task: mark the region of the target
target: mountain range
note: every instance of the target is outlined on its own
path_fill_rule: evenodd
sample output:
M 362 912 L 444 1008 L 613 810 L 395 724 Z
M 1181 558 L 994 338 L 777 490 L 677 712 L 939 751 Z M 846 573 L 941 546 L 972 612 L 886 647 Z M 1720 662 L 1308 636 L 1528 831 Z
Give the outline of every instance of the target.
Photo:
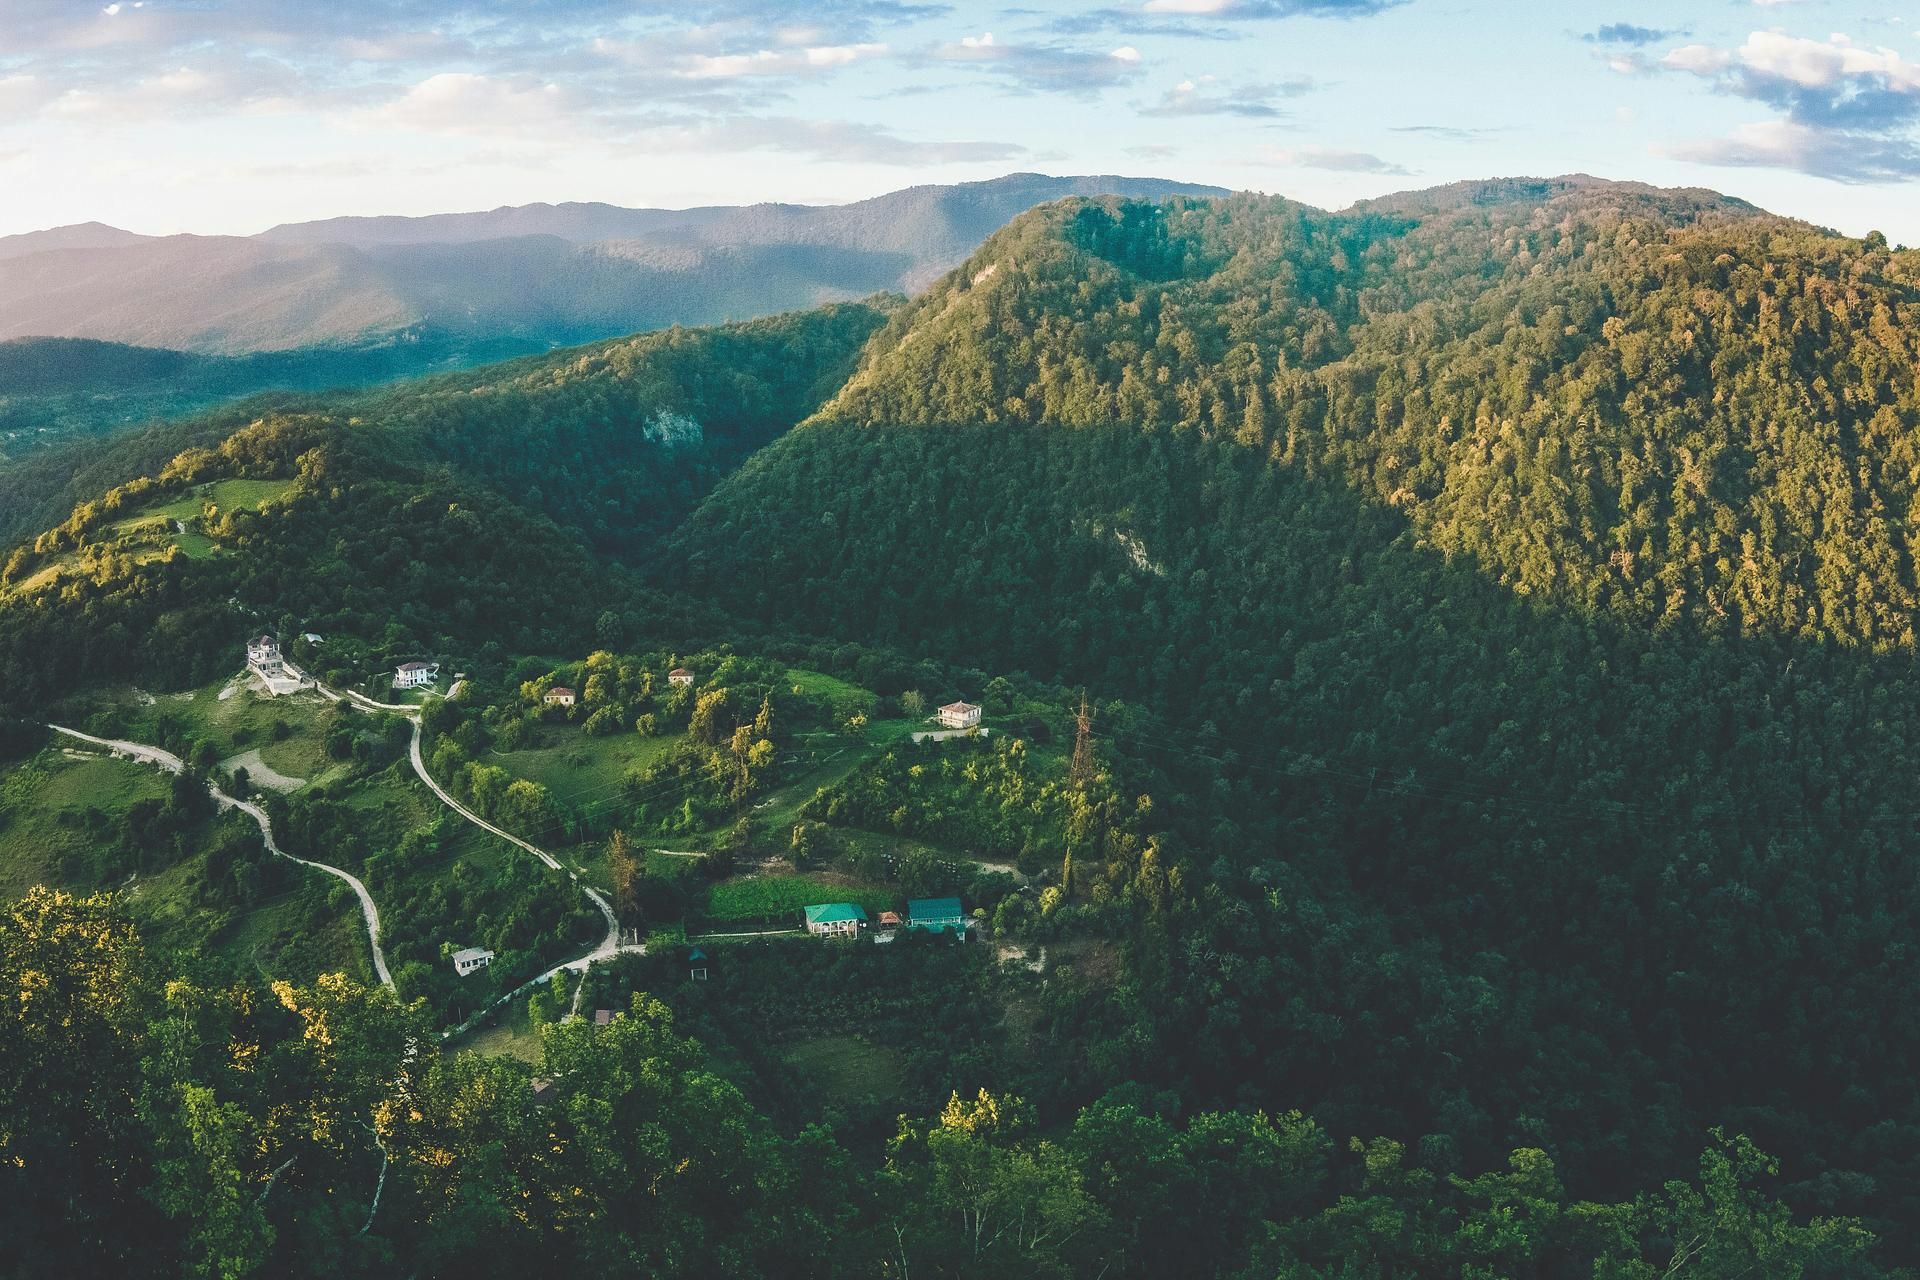
M 278 226 L 255 236 L 143 236 L 93 222 L 0 239 L 0 339 L 31 336 L 85 338 L 214 354 L 454 340 L 518 341 L 528 350 L 672 325 L 739 319 L 886 292 L 917 292 L 967 256 L 986 236 L 1028 207 L 1065 196 L 1105 194 L 1155 199 L 1176 195 L 1225 195 L 1222 189 L 1148 178 L 1016 174 L 985 182 L 920 186 L 841 206 L 769 204 L 666 210 L 566 202 L 422 217 L 339 218 Z

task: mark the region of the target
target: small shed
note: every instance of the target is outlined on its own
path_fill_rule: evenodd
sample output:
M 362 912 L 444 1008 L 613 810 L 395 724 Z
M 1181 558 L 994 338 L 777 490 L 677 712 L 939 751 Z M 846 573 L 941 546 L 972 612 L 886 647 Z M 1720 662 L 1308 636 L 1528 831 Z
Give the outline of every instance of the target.
M 896 929 L 902 926 L 902 917 L 895 911 L 884 911 L 879 914 L 877 921 L 877 927 L 884 929 Z
M 707 955 L 700 947 L 696 947 L 688 954 L 689 976 L 690 980 L 699 981 L 704 981 L 708 979 Z
M 594 1014 L 594 1023 L 596 1027 L 606 1027 L 610 1025 L 614 1017 L 614 1012 L 610 1009 L 602 1008 L 596 1010 Z
M 950 931 L 964 936 L 968 923 L 960 899 L 956 897 L 913 900 L 908 903 L 908 928 L 936 932 Z
M 495 956 L 493 951 L 477 947 L 470 947 L 457 950 L 452 954 L 451 960 L 457 976 L 464 977 L 487 967 Z
M 554 1080 L 547 1078 L 534 1078 L 530 1083 L 530 1090 L 532 1098 L 536 1105 L 546 1105 L 558 1098 Z
M 810 905 L 805 907 L 806 929 L 817 936 L 854 936 L 867 922 L 867 916 L 863 908 L 856 903 L 837 903 Z

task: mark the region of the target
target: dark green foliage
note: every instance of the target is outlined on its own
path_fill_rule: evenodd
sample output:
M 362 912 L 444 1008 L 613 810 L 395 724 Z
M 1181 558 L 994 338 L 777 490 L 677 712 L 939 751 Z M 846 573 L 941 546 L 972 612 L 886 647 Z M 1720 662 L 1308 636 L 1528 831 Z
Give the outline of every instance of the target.
M 1868 1214 L 1896 1234 L 1919 1216 L 1904 1158 L 1862 1128 L 1920 1136 L 1919 1037 L 1899 1011 L 1920 995 L 1920 973 L 1902 940 L 1920 928 L 1920 901 L 1907 885 L 1920 715 L 1911 701 L 1913 553 L 1907 542 L 1915 414 L 1913 257 L 1692 198 L 1599 187 L 1518 203 L 1330 216 L 1249 198 L 1146 217 L 1086 205 L 1044 209 L 990 242 L 967 268 L 893 321 L 844 391 L 812 422 L 757 456 L 677 536 L 680 581 L 751 616 L 1141 699 L 1170 730 L 1101 723 L 1115 747 L 1164 765 L 1181 838 L 1166 850 L 1191 910 L 1175 940 L 1142 931 L 1130 949 L 1138 988 L 1113 994 L 1091 1041 L 1095 1072 L 1133 1073 L 1192 1098 L 1302 1105 L 1337 1132 L 1389 1132 L 1482 1165 L 1515 1145 L 1546 1144 L 1583 1193 L 1681 1171 L 1709 1124 L 1732 1123 L 1786 1153 L 1793 1200 Z

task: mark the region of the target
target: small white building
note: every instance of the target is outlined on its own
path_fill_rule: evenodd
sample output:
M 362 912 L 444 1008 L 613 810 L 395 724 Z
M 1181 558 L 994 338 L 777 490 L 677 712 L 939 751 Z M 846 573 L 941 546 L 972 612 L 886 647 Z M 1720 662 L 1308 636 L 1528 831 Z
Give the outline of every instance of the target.
M 489 966 L 495 956 L 495 952 L 482 948 L 472 947 L 458 950 L 453 953 L 451 959 L 457 975 L 464 977 Z
M 668 672 L 668 680 L 671 685 L 679 687 L 691 686 L 695 679 L 694 673 L 690 670 L 683 667 L 677 667 Z
M 439 679 L 439 664 L 414 661 L 401 664 L 397 669 L 393 681 L 393 687 L 397 690 L 402 690 L 430 686 Z
M 554 686 L 548 690 L 544 697 L 544 701 L 547 705 L 574 706 L 576 702 L 576 695 L 574 689 L 563 686 Z
M 942 727 L 948 729 L 970 729 L 980 726 L 982 711 L 980 706 L 961 701 L 941 706 L 937 712 L 937 719 Z

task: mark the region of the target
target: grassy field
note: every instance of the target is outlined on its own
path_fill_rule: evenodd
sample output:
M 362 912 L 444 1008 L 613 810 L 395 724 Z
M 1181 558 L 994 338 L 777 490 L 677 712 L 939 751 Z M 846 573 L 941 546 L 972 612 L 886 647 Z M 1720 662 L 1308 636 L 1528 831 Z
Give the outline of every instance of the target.
M 599 737 L 591 736 L 574 727 L 541 727 L 538 745 L 522 750 L 493 753 L 487 760 L 516 775 L 546 786 L 558 800 L 570 806 L 591 808 L 603 802 L 617 800 L 628 774 L 670 754 L 684 738 L 684 733 L 645 738 L 630 732 Z
M 184 693 L 158 696 L 151 704 L 129 707 L 126 735 L 140 741 L 161 741 L 163 723 L 170 722 L 191 737 L 212 742 L 218 759 L 224 762 L 257 749 L 265 764 L 277 774 L 315 784 L 345 772 L 346 767 L 328 758 L 324 743 L 336 716 L 344 713 L 318 694 L 309 692 L 280 698 L 266 697 L 243 684 L 225 697 L 230 681 Z M 285 724 L 284 734 L 276 727 Z
M 870 714 L 878 697 L 864 688 L 828 674 L 801 669 L 789 669 L 788 676 L 794 687 L 804 694 L 825 700 L 833 707 L 836 719 L 842 721 L 855 714 Z
M 529 1019 L 527 999 L 520 999 L 512 1002 L 496 1021 L 476 1029 L 455 1045 L 448 1046 L 492 1057 L 512 1057 L 520 1059 L 538 1068 L 543 1064 L 544 1054 L 540 1040 Z
M 77 854 L 91 842 L 80 818 L 91 807 L 115 815 L 142 799 L 161 799 L 167 794 L 168 782 L 159 771 L 130 762 L 101 757 L 73 758 L 54 748 L 0 772 L 0 895 L 13 898 L 37 883 L 80 889 L 105 887 L 71 881 L 62 870 L 65 853 Z
M 202 515 L 209 502 L 221 513 L 242 508 L 257 508 L 285 496 L 294 486 L 294 480 L 224 479 L 195 487 L 179 498 L 144 511 L 118 524 L 124 525 L 157 517 L 169 520 L 188 520 Z
M 710 891 L 704 914 L 709 922 L 717 924 L 768 921 L 799 926 L 804 906 L 822 903 L 855 902 L 863 906 L 871 917 L 896 906 L 896 896 L 890 891 L 869 886 L 848 884 L 826 876 L 810 874 L 773 874 L 734 879 L 715 884 Z
M 321 899 L 317 902 L 296 890 L 247 910 L 221 912 L 201 905 L 205 868 L 203 855 L 195 851 L 170 864 L 138 875 L 111 874 L 112 884 L 97 882 L 96 835 L 88 829 L 88 810 L 115 819 L 141 800 L 163 801 L 171 784 L 156 768 L 103 756 L 72 756 L 55 747 L 0 772 L 0 898 L 15 898 L 37 883 L 84 893 L 109 888 L 121 891 L 150 945 L 180 947 L 233 960 L 269 976 L 307 981 L 322 971 L 341 970 L 370 981 L 370 966 L 357 909 Z
M 813 1090 L 830 1102 L 845 1105 L 884 1103 L 900 1096 L 904 1076 L 901 1056 L 896 1049 L 853 1035 L 818 1037 L 795 1042 L 782 1048 L 781 1057 Z
M 207 559 L 219 552 L 218 544 L 196 527 L 180 528 L 180 523 L 190 524 L 202 515 L 209 501 L 221 512 L 244 507 L 257 508 L 285 496 L 296 484 L 291 480 L 226 479 L 199 486 L 182 497 L 140 511 L 102 526 L 89 540 L 95 544 L 119 544 L 112 549 L 139 564 L 161 559 L 175 546 L 190 559 Z M 66 572 L 79 568 L 82 554 L 69 550 L 52 559 L 7 591 L 23 595 L 42 589 Z
M 364 983 L 374 982 L 366 936 L 357 907 L 342 904 L 329 911 L 325 925 L 314 933 L 300 894 L 295 891 L 239 917 L 213 940 L 218 951 L 250 963 L 264 977 L 306 982 L 325 972 L 344 972 Z M 290 950 L 291 939 L 304 934 L 303 944 L 296 950 Z

